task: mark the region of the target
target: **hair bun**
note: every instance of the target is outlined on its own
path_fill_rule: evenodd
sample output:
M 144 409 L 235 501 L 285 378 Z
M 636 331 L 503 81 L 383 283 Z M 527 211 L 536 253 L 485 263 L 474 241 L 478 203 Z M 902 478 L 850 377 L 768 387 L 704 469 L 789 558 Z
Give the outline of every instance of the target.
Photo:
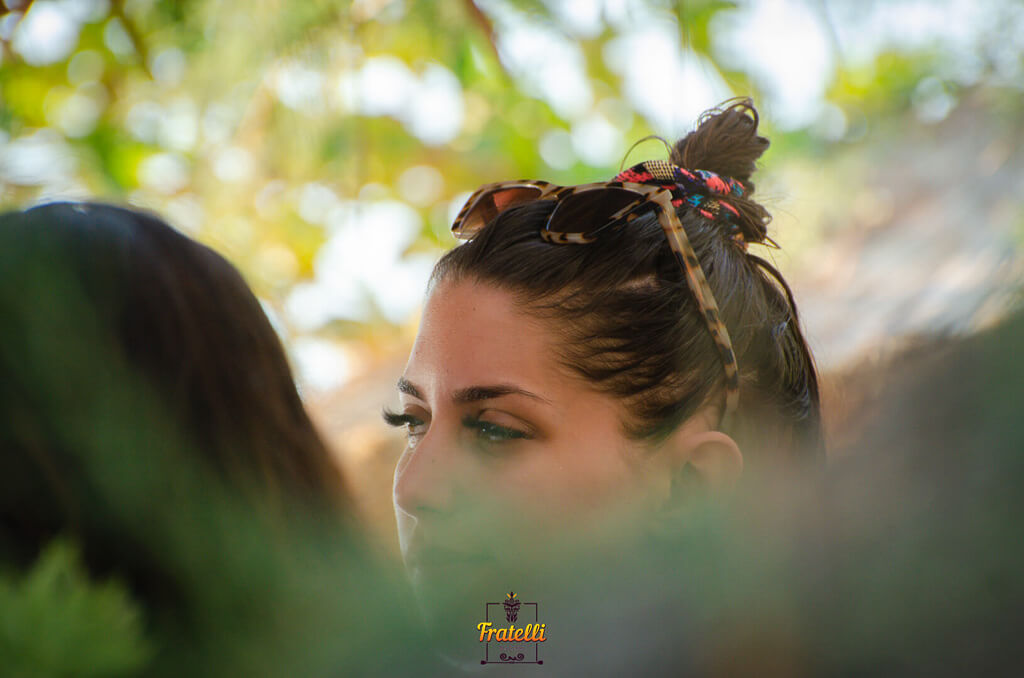
M 692 170 L 704 169 L 742 181 L 749 193 L 754 189 L 749 180 L 756 169 L 756 161 L 769 146 L 769 140 L 757 134 L 759 118 L 750 98 L 741 98 L 728 101 L 702 114 L 695 130 L 675 143 L 670 157 L 672 162 L 681 167 Z
M 766 238 L 766 227 L 771 217 L 762 206 L 750 199 L 755 187 L 750 179 L 756 169 L 756 162 L 770 145 L 769 139 L 757 134 L 759 117 L 750 97 L 728 100 L 718 107 L 702 113 L 695 130 L 676 142 L 670 155 L 671 161 L 680 167 L 691 170 L 707 170 L 739 181 L 745 188 L 745 198 L 731 201 L 741 213 L 740 227 L 747 242 L 764 242 Z

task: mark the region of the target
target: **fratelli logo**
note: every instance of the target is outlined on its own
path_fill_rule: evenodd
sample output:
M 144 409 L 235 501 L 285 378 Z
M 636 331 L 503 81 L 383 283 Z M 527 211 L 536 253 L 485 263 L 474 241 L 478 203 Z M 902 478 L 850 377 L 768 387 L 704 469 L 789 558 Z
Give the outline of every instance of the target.
M 477 624 L 480 642 L 484 644 L 485 655 L 480 664 L 502 663 L 543 664 L 543 660 L 539 659 L 539 645 L 545 641 L 546 624 L 539 622 L 539 607 L 537 602 L 521 602 L 515 592 L 508 592 L 503 602 L 486 602 L 485 620 Z M 521 613 L 526 619 L 525 625 L 517 625 Z M 503 621 L 505 626 L 497 626 Z

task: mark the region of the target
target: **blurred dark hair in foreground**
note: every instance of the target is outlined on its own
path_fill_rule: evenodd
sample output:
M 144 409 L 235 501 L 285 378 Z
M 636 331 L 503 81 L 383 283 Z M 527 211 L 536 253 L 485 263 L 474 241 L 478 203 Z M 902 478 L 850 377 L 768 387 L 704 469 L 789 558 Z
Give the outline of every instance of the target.
M 239 272 L 216 252 L 182 235 L 153 215 L 107 205 L 55 203 L 3 217 L 2 229 L 4 340 L 3 371 L 15 377 L 6 385 L 5 396 L 26 403 L 39 374 L 28 370 L 38 360 L 74 385 L 76 372 L 113 371 L 120 365 L 130 368 L 168 411 L 207 462 L 229 481 L 244 480 L 260 485 L 268 494 L 289 493 L 315 503 L 342 507 L 348 504 L 339 474 L 301 403 L 280 341 Z M 20 440 L 44 440 L 52 450 L 55 418 L 27 418 L 23 410 L 16 429 Z M 123 412 L 126 425 L 133 410 Z
M 6 619 L 0 644 L 0 664 L 23 674 L 88 675 L 87 657 L 98 658 L 97 676 L 141 669 L 171 675 L 279 675 L 284 664 L 292 675 L 323 675 L 344 664 L 361 646 L 360 633 L 377 633 L 382 624 L 365 624 L 385 613 L 399 638 L 405 628 L 399 604 L 386 598 L 394 589 L 360 539 L 348 494 L 297 393 L 283 349 L 264 312 L 236 269 L 214 251 L 185 237 L 152 215 L 99 204 L 53 204 L 0 217 L 0 524 L 0 573 L 26 571 L 56 538 L 72 545 L 47 549 L 38 566 L 89 589 L 88 579 L 114 577 L 127 586 L 121 601 L 139 619 L 120 628 L 126 648 L 109 650 L 123 662 L 103 665 L 104 646 L 73 649 L 77 626 L 62 614 L 73 598 L 55 595 L 53 608 Z M 54 635 L 52 653 L 36 639 Z M 17 602 L 16 584 L 0 586 Z M 62 655 L 78 667 L 61 669 Z

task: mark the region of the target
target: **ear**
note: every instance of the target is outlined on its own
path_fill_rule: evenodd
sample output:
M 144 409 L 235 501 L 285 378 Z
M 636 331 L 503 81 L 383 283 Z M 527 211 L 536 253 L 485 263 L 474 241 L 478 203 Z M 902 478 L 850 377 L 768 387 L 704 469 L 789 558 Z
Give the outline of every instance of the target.
M 662 461 L 659 467 L 658 491 L 654 500 L 660 505 L 657 518 L 648 524 L 652 534 L 663 532 L 668 535 L 677 535 L 680 524 L 685 522 L 697 499 L 729 495 L 735 486 L 743 470 L 743 457 L 736 442 L 727 434 L 711 429 L 712 418 L 698 415 L 686 422 L 664 442 L 659 457 Z
M 727 493 L 733 489 L 742 473 L 744 464 L 742 454 L 736 442 L 728 435 L 713 428 L 716 414 L 712 407 L 690 418 L 666 440 L 664 452 L 670 479 L 670 502 L 674 504 L 684 503 L 696 493 Z
M 702 486 L 713 492 L 720 491 L 729 491 L 733 489 L 743 471 L 743 457 L 736 442 L 728 435 L 719 431 L 707 431 L 687 437 L 686 444 L 679 457 L 685 460 L 685 464 L 692 468 Z

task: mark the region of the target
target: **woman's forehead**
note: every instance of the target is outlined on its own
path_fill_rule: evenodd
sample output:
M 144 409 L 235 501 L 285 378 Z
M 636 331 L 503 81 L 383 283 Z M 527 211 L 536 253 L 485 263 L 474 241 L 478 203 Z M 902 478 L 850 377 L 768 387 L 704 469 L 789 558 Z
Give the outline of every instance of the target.
M 493 285 L 474 281 L 461 281 L 452 283 L 441 283 L 432 290 L 427 300 L 416 341 L 404 377 L 422 389 L 432 385 L 443 390 L 456 390 L 480 384 L 504 383 L 513 384 L 548 398 L 544 393 L 564 387 L 565 376 L 557 360 L 555 334 L 541 321 L 530 317 L 517 308 L 512 294 Z

